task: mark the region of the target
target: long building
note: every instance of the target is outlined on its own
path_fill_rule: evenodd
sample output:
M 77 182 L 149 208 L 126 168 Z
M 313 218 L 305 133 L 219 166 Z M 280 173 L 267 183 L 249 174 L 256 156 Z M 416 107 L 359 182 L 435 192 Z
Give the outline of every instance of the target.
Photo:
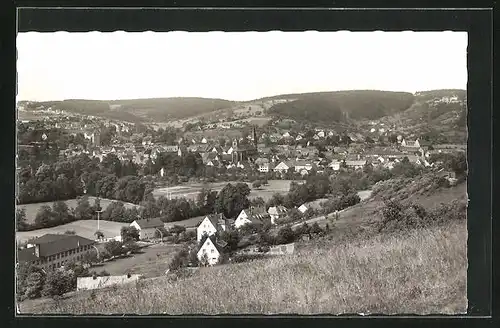
M 17 250 L 17 261 L 20 263 L 31 263 L 44 269 L 48 270 L 60 267 L 72 260 L 81 260 L 85 254 L 93 250 L 95 241 L 77 235 L 55 234 L 47 234 L 38 238 L 28 241 L 26 248 Z

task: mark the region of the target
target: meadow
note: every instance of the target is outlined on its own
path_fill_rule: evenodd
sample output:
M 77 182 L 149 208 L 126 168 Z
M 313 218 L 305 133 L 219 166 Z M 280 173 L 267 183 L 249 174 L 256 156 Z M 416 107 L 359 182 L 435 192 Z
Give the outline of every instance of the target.
M 235 184 L 239 182 L 218 182 L 214 183 L 203 184 L 199 183 L 193 183 L 167 188 L 157 188 L 152 192 L 155 197 L 165 196 L 167 197 L 170 193 L 172 198 L 178 198 L 185 197 L 188 199 L 195 199 L 202 188 L 209 188 L 213 191 L 220 191 L 223 187 L 229 183 Z M 267 186 L 263 186 L 258 189 L 253 188 L 251 183 L 247 183 L 251 190 L 249 198 L 254 198 L 261 197 L 266 201 L 272 197 L 274 193 L 286 194 L 289 190 L 291 180 L 269 180 Z
M 121 275 L 129 273 L 134 274 L 140 274 L 147 278 L 162 276 L 168 268 L 168 264 L 173 257 L 175 252 L 182 246 L 178 245 L 163 243 L 165 244 L 155 244 L 142 248 L 140 252 L 132 256 L 113 260 L 95 266 L 90 270 L 98 272 L 104 270 L 113 275 Z
M 94 234 L 97 230 L 97 220 L 80 220 L 54 227 L 34 230 L 30 231 L 20 231 L 16 232 L 16 240 L 20 242 L 26 241 L 30 239 L 42 236 L 45 234 L 62 234 L 69 230 L 80 236 L 93 240 L 96 238 Z M 99 230 L 103 233 L 105 238 L 111 238 L 120 235 L 120 231 L 123 226 L 127 226 L 128 224 L 103 220 L 99 220 Z
M 59 301 L 46 300 L 31 307 L 23 304 L 23 313 L 94 314 L 131 313 L 136 314 L 162 313 L 167 314 L 275 314 L 279 313 L 302 314 L 382 313 L 387 314 L 406 313 L 419 314 L 440 313 L 453 314 L 466 312 L 467 304 L 466 292 L 467 260 L 466 244 L 467 238 L 466 221 L 415 230 L 401 234 L 379 235 L 342 242 L 306 243 L 293 255 L 200 269 L 195 275 L 184 280 L 169 282 L 166 277 L 144 280 L 137 284 L 91 292 L 81 292 Z
M 26 212 L 26 222 L 30 224 L 34 223 L 38 210 L 44 205 L 48 205 L 52 208 L 53 202 L 40 202 L 42 203 L 37 203 L 17 205 L 17 208 L 24 208 Z M 100 203 L 102 208 L 104 209 L 111 203 L 115 201 L 110 199 L 100 198 Z M 64 201 L 69 207 L 74 209 L 77 205 L 77 199 L 70 199 Z M 95 204 L 94 203 L 95 197 L 89 196 L 88 198 L 91 205 Z M 124 203 L 125 206 L 128 207 L 139 206 L 131 203 Z

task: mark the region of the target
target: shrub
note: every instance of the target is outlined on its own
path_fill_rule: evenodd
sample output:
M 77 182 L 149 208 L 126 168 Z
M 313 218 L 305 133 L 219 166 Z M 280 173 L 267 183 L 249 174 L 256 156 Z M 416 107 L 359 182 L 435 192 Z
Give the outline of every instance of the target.
M 290 243 L 294 241 L 296 237 L 296 235 L 289 225 L 288 225 L 286 226 L 285 226 L 280 229 L 279 230 L 277 234 L 276 241 L 279 244 L 285 244 Z

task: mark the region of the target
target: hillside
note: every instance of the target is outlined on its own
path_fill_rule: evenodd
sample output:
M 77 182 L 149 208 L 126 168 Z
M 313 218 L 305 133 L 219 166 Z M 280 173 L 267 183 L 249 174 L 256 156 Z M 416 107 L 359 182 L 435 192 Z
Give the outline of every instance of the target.
M 377 197 L 354 206 L 333 224 L 331 233 L 317 239 L 296 242 L 296 253 L 288 256 L 274 257 L 238 264 L 223 265 L 210 268 L 202 268 L 173 282 L 166 277 L 146 279 L 136 284 L 90 292 L 77 292 L 58 302 L 46 299 L 23 302 L 21 306 L 23 313 L 109 314 L 120 313 L 149 314 L 153 313 L 174 314 L 217 314 L 221 313 L 244 314 L 272 314 L 276 313 L 305 314 L 380 313 L 388 314 L 403 313 L 427 314 L 432 313 L 465 313 L 467 306 L 466 290 L 467 270 L 467 230 L 463 207 L 444 213 L 437 221 L 427 220 L 428 224 L 418 228 L 403 225 L 404 230 L 380 230 L 382 201 Z M 415 202 L 424 206 L 428 214 L 439 213 L 441 202 L 453 207 L 455 200 L 465 201 L 466 182 L 450 188 L 439 186 L 428 187 L 428 176 L 421 176 L 412 185 L 398 179 L 381 184 L 378 189 L 391 190 L 403 201 Z M 393 188 L 396 182 L 400 186 L 397 191 Z
M 406 110 L 392 115 L 381 118 L 377 123 L 383 123 L 407 134 L 424 135 L 436 135 L 440 134 L 458 142 L 465 142 L 467 139 L 466 129 L 467 123 L 467 113 L 466 90 L 433 90 L 435 91 L 420 92 L 416 94 L 414 103 Z
M 291 118 L 300 121 L 327 122 L 337 122 L 348 119 L 358 120 L 361 119 L 376 119 L 399 112 L 406 110 L 411 106 L 414 100 L 414 96 L 409 93 L 365 90 L 326 92 L 302 94 L 280 96 L 275 98 L 285 99 L 294 98 L 295 100 L 276 104 L 270 108 L 269 112 L 276 115 Z
M 230 107 L 235 103 L 230 101 L 219 99 L 193 98 L 153 98 L 151 99 L 135 99 L 106 101 L 75 99 L 69 100 L 31 103 L 28 109 L 34 109 L 41 105 L 46 108 L 58 109 L 70 112 L 96 116 L 132 122 L 161 122 L 173 119 L 180 119 L 185 118 Z

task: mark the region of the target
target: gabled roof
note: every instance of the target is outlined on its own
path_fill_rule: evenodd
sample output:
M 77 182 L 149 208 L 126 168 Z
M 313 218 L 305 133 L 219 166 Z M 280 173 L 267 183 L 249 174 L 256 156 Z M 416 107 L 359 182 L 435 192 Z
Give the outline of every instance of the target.
M 217 227 L 218 225 L 219 220 L 224 220 L 226 219 L 223 214 L 224 213 L 221 213 L 217 214 L 212 214 L 208 215 L 203 219 L 208 218 L 211 223 L 212 223 L 214 227 Z
M 281 205 L 277 205 L 279 206 L 274 206 L 269 208 L 268 211 L 269 214 L 276 214 L 278 215 L 286 213 L 288 211 L 287 208 Z
M 141 229 L 154 228 L 163 227 L 164 225 L 163 220 L 162 222 L 160 218 L 153 218 L 149 219 L 144 219 L 133 221 L 136 222 L 138 224 Z

